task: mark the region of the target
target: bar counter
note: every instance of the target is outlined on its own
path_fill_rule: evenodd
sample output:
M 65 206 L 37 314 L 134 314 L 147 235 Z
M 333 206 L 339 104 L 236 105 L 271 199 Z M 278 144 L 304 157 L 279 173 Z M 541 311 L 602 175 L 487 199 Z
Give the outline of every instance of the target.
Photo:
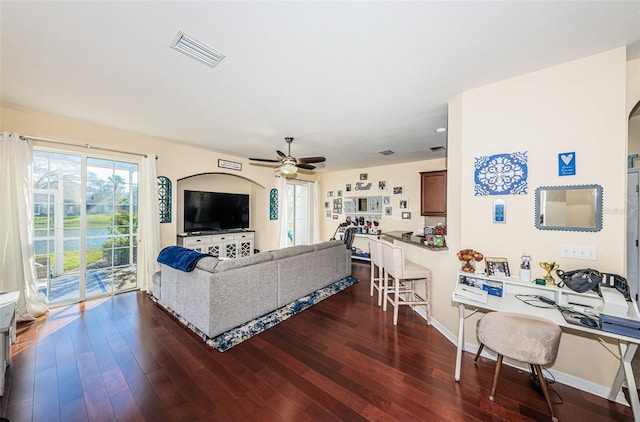
M 382 237 L 386 237 L 402 242 L 423 248 L 428 250 L 435 251 L 444 251 L 448 250 L 448 247 L 440 247 L 425 245 L 424 242 L 424 236 L 417 236 L 412 234 L 411 239 L 403 239 L 402 235 L 409 232 L 397 231 L 391 231 L 389 232 L 385 232 L 381 234 Z

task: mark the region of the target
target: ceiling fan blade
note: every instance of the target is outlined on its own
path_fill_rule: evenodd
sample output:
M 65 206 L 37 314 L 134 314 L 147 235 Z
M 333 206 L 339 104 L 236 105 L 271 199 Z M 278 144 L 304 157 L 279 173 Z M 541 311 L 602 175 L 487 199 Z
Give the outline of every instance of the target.
M 299 158 L 297 159 L 298 163 L 320 163 L 326 161 L 326 158 L 324 157 L 307 157 L 303 158 Z
M 304 163 L 299 163 L 295 166 L 302 169 L 311 170 L 315 169 L 316 167 L 312 165 Z
M 257 161 L 262 162 L 267 162 L 280 163 L 281 161 L 282 160 L 273 159 L 269 159 L 253 158 L 249 158 L 249 160 Z
M 281 157 L 283 158 L 287 158 L 288 156 L 283 153 L 282 151 L 278 150 L 276 150 L 277 154 Z

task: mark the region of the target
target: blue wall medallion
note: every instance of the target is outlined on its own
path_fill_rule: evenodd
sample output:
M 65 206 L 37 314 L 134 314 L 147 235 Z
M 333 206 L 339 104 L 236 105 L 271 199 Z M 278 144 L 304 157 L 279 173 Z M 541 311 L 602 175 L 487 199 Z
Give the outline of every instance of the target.
M 475 170 L 474 177 L 475 185 L 474 190 L 476 196 L 490 195 L 527 194 L 528 185 L 527 182 L 528 169 L 527 164 L 527 151 L 508 154 L 498 154 L 490 156 L 475 157 Z
M 278 218 L 278 191 L 276 188 L 272 188 L 270 192 L 270 220 L 277 220 Z
M 167 177 L 163 176 L 157 176 L 158 183 L 159 205 L 160 223 L 171 223 L 171 208 L 172 186 L 171 180 Z

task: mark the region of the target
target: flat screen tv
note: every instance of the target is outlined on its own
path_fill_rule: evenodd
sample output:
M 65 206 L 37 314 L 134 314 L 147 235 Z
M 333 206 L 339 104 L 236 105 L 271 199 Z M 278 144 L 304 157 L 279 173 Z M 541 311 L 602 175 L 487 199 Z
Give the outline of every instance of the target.
M 243 194 L 197 191 L 184 190 L 184 231 L 189 232 L 216 231 L 249 228 L 249 194 Z

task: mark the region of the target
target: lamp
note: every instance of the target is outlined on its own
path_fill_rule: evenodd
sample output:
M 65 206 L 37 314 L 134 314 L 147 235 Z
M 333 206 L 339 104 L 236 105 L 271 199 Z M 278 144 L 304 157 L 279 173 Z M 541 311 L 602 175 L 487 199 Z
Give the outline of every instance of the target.
M 287 175 L 291 175 L 296 174 L 298 169 L 295 164 L 291 161 L 290 160 L 286 160 L 280 167 L 279 169 L 281 173 Z

